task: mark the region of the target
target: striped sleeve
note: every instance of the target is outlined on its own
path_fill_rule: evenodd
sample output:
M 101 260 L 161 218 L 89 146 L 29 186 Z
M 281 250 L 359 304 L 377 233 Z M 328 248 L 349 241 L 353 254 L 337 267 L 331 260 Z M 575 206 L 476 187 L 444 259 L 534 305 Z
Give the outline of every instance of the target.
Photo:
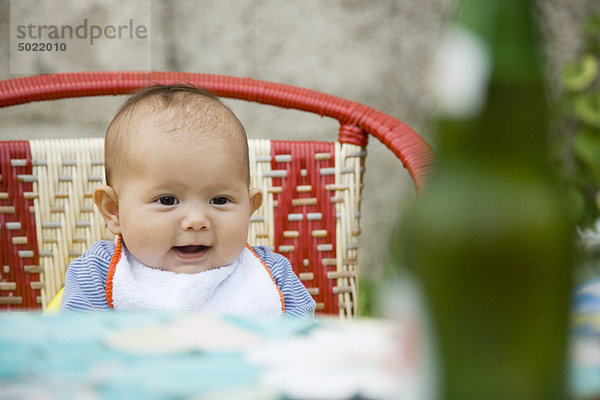
M 87 250 L 84 255 L 74 260 L 67 269 L 65 276 L 65 283 L 64 292 L 61 305 L 61 311 L 83 311 L 108 310 L 105 288 L 108 269 L 115 247 L 114 243 L 109 241 L 99 241 Z
M 293 271 L 292 267 L 288 260 L 283 256 L 273 252 L 266 247 L 260 246 L 252 248 L 269 269 L 274 280 L 284 296 L 285 312 L 286 316 L 312 317 L 314 314 L 316 303 Z

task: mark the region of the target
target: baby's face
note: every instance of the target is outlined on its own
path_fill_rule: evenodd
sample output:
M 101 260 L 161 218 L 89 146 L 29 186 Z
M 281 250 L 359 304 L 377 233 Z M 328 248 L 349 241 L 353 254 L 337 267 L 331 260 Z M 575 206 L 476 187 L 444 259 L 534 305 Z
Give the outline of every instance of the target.
M 257 189 L 248 191 L 247 170 L 238 153 L 221 142 L 182 136 L 172 140 L 153 140 L 150 134 L 139 143 L 132 145 L 133 158 L 129 164 L 131 169 L 117 189 L 120 232 L 127 248 L 134 257 L 147 266 L 178 273 L 196 273 L 230 264 L 242 253 L 246 243 L 250 216 L 261 203 L 261 194 Z

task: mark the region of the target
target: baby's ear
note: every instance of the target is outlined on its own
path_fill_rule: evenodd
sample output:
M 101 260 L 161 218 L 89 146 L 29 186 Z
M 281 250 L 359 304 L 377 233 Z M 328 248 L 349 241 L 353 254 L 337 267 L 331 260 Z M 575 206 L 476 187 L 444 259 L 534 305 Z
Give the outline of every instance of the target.
M 98 209 L 104 218 L 111 233 L 115 235 L 121 234 L 120 233 L 118 198 L 114 189 L 107 185 L 100 185 L 94 191 L 94 201 Z
M 251 215 L 262 205 L 263 199 L 263 195 L 262 191 L 258 188 L 253 188 L 249 190 L 249 195 L 250 203 Z

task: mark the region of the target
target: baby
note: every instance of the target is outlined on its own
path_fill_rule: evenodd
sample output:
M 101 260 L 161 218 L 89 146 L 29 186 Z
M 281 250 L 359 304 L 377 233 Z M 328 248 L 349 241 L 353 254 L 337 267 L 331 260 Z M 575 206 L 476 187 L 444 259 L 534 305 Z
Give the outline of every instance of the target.
M 136 93 L 123 104 L 108 127 L 105 143 L 106 184 L 94 190 L 94 202 L 117 240 L 97 242 L 81 257 L 72 262 L 66 273 L 61 310 L 100 310 L 112 308 L 126 310 L 198 310 L 208 312 L 259 316 L 280 315 L 311 316 L 316 304 L 295 274 L 286 258 L 263 247 L 251 247 L 246 243 L 250 216 L 262 205 L 262 192 L 250 185 L 248 146 L 244 128 L 234 114 L 212 94 L 194 87 L 181 85 L 147 87 Z

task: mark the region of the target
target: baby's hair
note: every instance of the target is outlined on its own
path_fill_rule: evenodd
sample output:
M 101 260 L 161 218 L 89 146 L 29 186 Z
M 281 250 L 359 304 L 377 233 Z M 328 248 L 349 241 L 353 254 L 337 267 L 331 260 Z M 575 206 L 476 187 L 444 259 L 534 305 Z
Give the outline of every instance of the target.
M 120 107 L 115 116 L 115 120 L 120 113 L 126 111 L 142 101 L 153 96 L 159 96 L 164 102 L 167 108 L 175 98 L 175 93 L 188 93 L 192 95 L 198 95 L 214 101 L 222 105 L 224 105 L 219 98 L 211 92 L 205 89 L 199 87 L 181 84 L 163 85 L 157 84 L 142 88 L 134 92 Z
M 135 92 L 121 105 L 107 129 L 105 144 L 105 167 L 106 181 L 108 185 L 114 184 L 115 175 L 125 175 L 127 168 L 128 150 L 131 140 L 135 138 L 136 131 L 132 131 L 132 124 L 136 126 L 138 134 L 143 134 L 145 124 L 164 124 L 164 121 L 158 121 L 158 115 L 176 111 L 180 113 L 176 115 L 171 115 L 168 119 L 170 125 L 164 129 L 166 133 L 176 136 L 181 129 L 188 128 L 188 131 L 200 128 L 207 132 L 221 132 L 214 128 L 233 121 L 238 133 L 226 137 L 210 134 L 206 134 L 210 139 L 227 141 L 228 146 L 232 147 L 239 142 L 243 147 L 243 153 L 249 183 L 248 151 L 246 133 L 241 123 L 235 115 L 216 95 L 205 89 L 193 86 L 181 84 L 171 85 L 154 85 L 143 88 Z M 145 113 L 141 121 L 139 113 Z

